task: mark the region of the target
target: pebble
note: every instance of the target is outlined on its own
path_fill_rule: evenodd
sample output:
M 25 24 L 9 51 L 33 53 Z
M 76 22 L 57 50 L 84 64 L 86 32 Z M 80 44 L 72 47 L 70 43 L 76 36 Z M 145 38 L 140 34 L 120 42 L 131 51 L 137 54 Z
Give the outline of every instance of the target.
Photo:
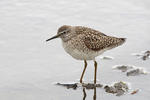
M 118 82 L 114 84 L 112 85 L 114 86 L 110 86 L 106 85 L 104 88 L 107 93 L 117 94 L 116 95 L 116 96 L 120 96 L 126 93 L 128 90 L 129 89 L 127 84 L 126 83 L 121 81 L 122 82 Z
M 147 74 L 147 72 L 143 69 L 137 68 L 139 69 L 134 69 L 126 73 L 127 76 L 134 76 L 142 74 Z

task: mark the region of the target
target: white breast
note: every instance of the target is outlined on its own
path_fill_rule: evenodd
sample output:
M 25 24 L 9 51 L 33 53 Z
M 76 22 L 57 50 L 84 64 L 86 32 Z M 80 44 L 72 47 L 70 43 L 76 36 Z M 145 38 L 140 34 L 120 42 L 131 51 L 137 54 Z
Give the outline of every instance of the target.
M 76 44 L 69 42 L 64 42 L 62 41 L 63 46 L 66 52 L 72 56 L 74 58 L 78 60 L 94 60 L 96 56 L 97 56 L 103 53 L 105 50 L 100 51 L 98 52 L 90 50 L 89 49 L 84 47 L 83 44 L 78 44 L 78 47 L 74 45 Z

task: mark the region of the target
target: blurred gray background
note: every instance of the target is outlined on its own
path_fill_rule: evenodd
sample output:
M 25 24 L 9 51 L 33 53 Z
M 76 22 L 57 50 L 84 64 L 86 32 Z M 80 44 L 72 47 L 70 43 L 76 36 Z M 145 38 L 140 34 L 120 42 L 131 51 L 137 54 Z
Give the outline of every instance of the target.
M 116 81 L 125 81 L 131 83 L 132 88 L 140 89 L 139 93 L 133 96 L 129 95 L 125 95 L 121 97 L 117 97 L 111 94 L 107 94 L 103 89 L 97 89 L 97 100 L 107 100 L 111 99 L 116 100 L 129 100 L 133 99 L 140 100 L 149 100 L 150 96 L 149 94 L 150 90 L 149 86 L 150 82 L 149 74 L 144 76 L 128 77 L 118 72 L 112 70 L 112 66 L 119 64 L 126 64 L 138 66 L 150 70 L 149 65 L 149 61 L 143 61 L 131 55 L 131 53 L 139 52 L 145 50 L 150 50 L 150 1 L 148 0 L 78 0 L 0 0 L 0 99 L 3 100 L 82 100 L 83 96 L 82 89 L 74 90 L 68 90 L 64 88 L 53 85 L 57 82 L 61 82 L 65 83 L 72 82 L 79 82 L 80 75 L 82 71 L 83 67 L 83 62 L 75 60 L 64 51 L 62 47 L 60 39 L 54 40 L 47 43 L 44 41 L 57 33 L 57 29 L 62 25 L 74 25 L 85 26 L 90 27 L 105 33 L 105 34 L 119 37 L 123 37 L 127 38 L 127 42 L 124 45 L 107 52 L 103 54 L 103 56 L 107 55 L 116 58 L 111 61 L 102 60 L 97 56 L 98 66 L 98 82 L 105 84 L 110 84 Z M 93 66 L 93 62 L 89 62 L 89 65 L 85 74 L 84 81 L 88 82 L 92 82 L 94 69 Z M 87 91 L 87 96 L 86 100 L 92 100 L 93 92 L 92 90 Z

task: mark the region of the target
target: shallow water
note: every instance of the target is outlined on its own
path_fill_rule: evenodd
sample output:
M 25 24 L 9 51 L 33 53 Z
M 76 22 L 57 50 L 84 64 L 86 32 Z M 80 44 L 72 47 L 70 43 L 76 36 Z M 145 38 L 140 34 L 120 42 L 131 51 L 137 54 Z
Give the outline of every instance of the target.
M 101 31 L 108 35 L 111 35 L 119 37 L 126 37 L 127 41 L 124 45 L 104 53 L 103 56 L 111 56 L 115 58 L 112 60 L 101 60 L 100 57 L 97 57 L 98 67 L 98 83 L 106 84 L 110 84 L 117 81 L 123 81 L 131 83 L 131 88 L 134 89 L 141 89 L 137 94 L 133 95 L 126 94 L 126 95 L 120 97 L 116 97 L 115 95 L 106 93 L 103 89 L 96 88 L 96 96 L 97 100 L 101 99 L 106 100 L 112 99 L 117 100 L 123 99 L 122 100 L 134 99 L 139 100 L 149 100 L 150 96 L 149 94 L 150 90 L 149 86 L 150 82 L 149 74 L 147 75 L 142 75 L 138 76 L 128 77 L 122 72 L 112 70 L 112 66 L 120 64 L 127 64 L 145 68 L 148 72 L 150 70 L 149 65 L 150 60 L 143 61 L 130 54 L 138 52 L 145 50 L 150 50 L 150 32 L 149 28 L 150 24 L 150 1 L 146 0 L 119 0 L 115 1 L 109 0 L 98 0 L 94 1 L 86 0 L 57 0 L 53 1 L 49 0 L 1 0 L 0 3 L 0 50 L 0 61 L 1 59 L 0 68 L 0 99 L 3 100 L 50 100 L 82 100 L 84 96 L 84 93 L 82 88 L 76 90 L 68 89 L 55 85 L 56 82 L 69 83 L 79 82 L 80 75 L 82 71 L 83 67 L 83 61 L 78 61 L 69 56 L 63 49 L 61 45 L 61 41 L 59 39 L 46 43 L 45 40 L 57 33 L 56 32 L 57 28 L 64 24 L 75 25 L 81 25 L 90 27 Z M 89 62 L 88 67 L 84 79 L 85 82 L 92 82 L 94 69 L 93 62 Z M 93 100 L 94 90 L 86 90 L 86 100 Z

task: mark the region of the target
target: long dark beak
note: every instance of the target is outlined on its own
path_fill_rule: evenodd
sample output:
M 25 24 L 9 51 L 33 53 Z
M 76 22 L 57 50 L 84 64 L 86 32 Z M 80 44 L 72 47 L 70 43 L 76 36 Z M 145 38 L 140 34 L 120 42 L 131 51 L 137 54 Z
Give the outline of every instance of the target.
M 46 42 L 51 40 L 54 39 L 58 38 L 61 34 L 58 34 L 46 40 Z

